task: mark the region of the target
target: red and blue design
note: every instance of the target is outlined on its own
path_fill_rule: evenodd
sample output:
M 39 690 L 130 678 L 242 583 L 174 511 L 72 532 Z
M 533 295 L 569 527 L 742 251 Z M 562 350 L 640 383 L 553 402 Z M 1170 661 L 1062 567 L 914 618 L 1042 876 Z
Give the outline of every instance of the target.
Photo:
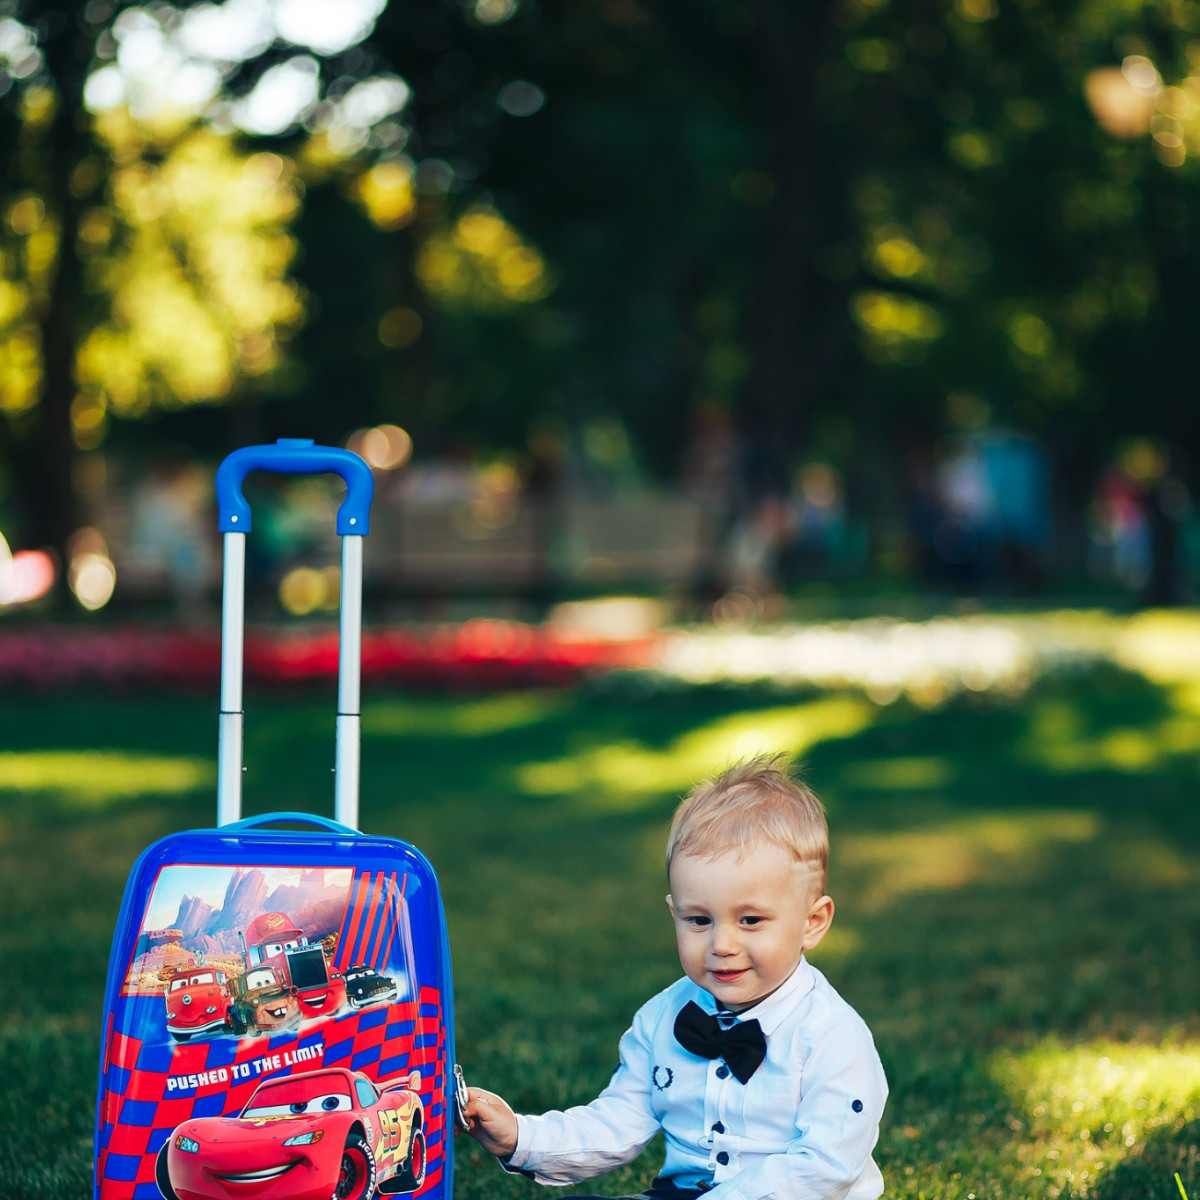
M 344 973 L 357 963 L 387 963 L 392 961 L 397 939 L 403 935 L 405 925 L 400 916 L 408 876 L 399 877 L 398 871 L 376 871 L 357 874 L 351 889 L 345 917 L 338 935 L 336 962 L 337 969 Z
M 414 1196 L 449 1200 L 452 1178 L 452 1001 L 443 914 L 432 869 L 406 844 L 365 838 L 363 842 L 402 847 L 405 854 L 357 854 L 359 865 L 348 871 L 337 862 L 314 866 L 312 859 L 265 866 L 266 853 L 218 866 L 191 867 L 177 857 L 154 870 L 147 864 L 148 885 L 132 877 L 125 904 L 132 910 L 119 928 L 109 980 L 109 1012 L 102 1053 L 96 1141 L 95 1200 L 163 1200 L 159 1177 L 174 1143 L 199 1121 L 239 1118 L 262 1084 L 332 1070 L 353 1079 L 358 1072 L 379 1089 L 383 1108 L 392 1111 L 398 1084 L 406 1084 L 420 1120 L 420 1171 L 391 1164 L 382 1125 L 366 1136 L 367 1148 L 353 1151 L 343 1134 L 338 1137 L 343 1173 L 356 1156 L 378 1168 L 380 1192 L 396 1190 L 402 1175 Z M 282 952 L 260 939 L 261 954 L 224 955 L 223 962 L 244 960 L 245 978 L 270 967 L 279 972 L 324 948 L 330 978 L 341 980 L 353 967 L 390 986 L 342 1002 L 336 1011 L 316 1016 L 306 1013 L 291 1028 L 275 1031 L 233 1018 L 233 1029 L 182 1041 L 168 1031 L 163 991 L 172 975 L 165 967 L 156 976 L 146 934 L 158 884 L 166 871 L 229 874 L 231 894 L 251 870 L 271 878 L 316 877 L 325 867 L 338 870 L 339 909 L 322 908 L 324 926 L 296 901 L 285 922 L 275 922 L 287 944 Z M 270 1196 L 290 1199 L 289 1178 L 299 1187 L 307 1165 L 270 1185 Z M 275 890 L 265 914 L 283 913 Z M 324 1148 L 307 1156 L 324 1171 Z M 264 927 L 255 915 L 238 934 Z M 240 993 L 236 976 L 230 982 L 235 1000 Z M 209 945 L 226 935 L 209 931 Z M 297 936 L 307 923 L 309 937 Z
M 239 1114 L 263 1080 L 335 1065 L 362 1072 L 380 1085 L 417 1069 L 421 1076 L 419 1094 L 424 1107 L 427 1166 L 419 1197 L 435 1192 L 440 1185 L 448 1130 L 447 1097 L 448 1060 L 442 1006 L 436 989 L 423 988 L 418 1001 L 408 1001 L 372 1010 L 342 1014 L 310 1033 L 269 1039 L 226 1039 L 175 1045 L 113 1033 L 104 1083 L 105 1111 L 101 1112 L 97 1182 L 102 1200 L 163 1200 L 155 1179 L 155 1158 L 181 1124 L 198 1117 Z M 126 997 L 126 1021 L 136 1027 L 150 1023 L 162 1007 L 158 997 Z

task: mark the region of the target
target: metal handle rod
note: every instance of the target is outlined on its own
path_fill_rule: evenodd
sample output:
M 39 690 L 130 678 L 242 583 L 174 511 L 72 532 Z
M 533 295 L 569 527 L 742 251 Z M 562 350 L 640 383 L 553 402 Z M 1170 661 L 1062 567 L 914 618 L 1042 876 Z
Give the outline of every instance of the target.
M 223 535 L 224 550 L 222 600 L 222 648 L 217 791 L 217 825 L 222 826 L 240 820 L 242 801 L 244 613 L 245 601 L 245 533 L 228 532 Z
M 225 533 L 222 598 L 222 653 L 217 786 L 217 826 L 225 826 L 242 818 L 244 630 L 245 592 L 245 533 Z M 355 534 L 342 536 L 339 635 L 338 701 L 335 732 L 335 820 L 351 828 L 358 829 L 361 720 L 361 652 L 363 536 Z
M 363 553 L 363 536 L 350 534 L 342 537 L 339 631 L 339 667 L 335 757 L 335 820 L 354 829 L 358 829 L 361 720 L 360 703 Z

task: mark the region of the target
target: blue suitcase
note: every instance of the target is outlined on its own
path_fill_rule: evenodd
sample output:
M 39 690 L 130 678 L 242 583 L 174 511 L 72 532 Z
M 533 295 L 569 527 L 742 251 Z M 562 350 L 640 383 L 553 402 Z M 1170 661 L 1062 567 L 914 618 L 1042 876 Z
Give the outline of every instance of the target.
M 353 453 L 291 439 L 233 452 L 217 471 L 217 493 L 224 544 L 222 667 L 216 828 L 170 835 L 148 848 L 134 866 L 119 914 L 107 980 L 96 1128 L 95 1200 L 361 1200 L 398 1193 L 452 1200 L 455 1084 L 450 960 L 443 909 L 434 870 L 418 850 L 402 841 L 357 833 L 362 554 L 373 486 L 370 469 Z M 241 485 L 251 470 L 287 474 L 338 473 L 349 488 L 336 522 L 343 543 L 334 820 L 292 812 L 241 820 L 245 537 L 252 523 Z

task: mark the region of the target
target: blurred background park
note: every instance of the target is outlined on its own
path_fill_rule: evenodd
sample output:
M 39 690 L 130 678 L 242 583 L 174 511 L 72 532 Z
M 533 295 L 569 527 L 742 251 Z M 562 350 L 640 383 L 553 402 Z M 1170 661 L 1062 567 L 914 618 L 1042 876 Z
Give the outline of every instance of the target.
M 380 524 L 368 579 L 396 603 L 491 595 L 536 618 L 554 596 L 633 588 L 670 593 L 695 617 L 733 586 L 732 615 L 793 595 L 937 592 L 1181 602 L 1200 576 L 1200 537 L 1191 499 L 1198 436 L 1186 331 L 1197 323 L 1195 151 L 1200 137 L 1200 56 L 1188 5 L 897 0 L 526 3 L 521 0 L 227 0 L 224 4 L 10 3 L 0 17 L 0 152 L 5 163 L 0 255 L 0 532 L 18 563 L 2 586 L 10 604 L 71 586 L 85 609 L 145 600 L 187 606 L 216 585 L 209 498 L 212 466 L 230 447 L 292 434 L 360 448 L 380 473 Z M 278 583 L 304 538 L 294 497 L 279 493 L 284 514 L 258 553 Z
M 26 972 L 0 1036 L 0 1195 L 20 1200 L 87 1193 L 104 970 L 124 878 L 141 847 L 172 830 L 212 823 L 220 564 L 211 479 L 235 447 L 297 435 L 361 452 L 377 479 L 365 575 L 363 825 L 425 848 L 443 878 L 457 978 L 459 1052 L 470 1076 L 531 1110 L 588 1099 L 605 1082 L 630 1013 L 678 970 L 662 905 L 661 839 L 677 796 L 729 759 L 776 748 L 796 754 L 831 814 L 838 924 L 815 959 L 874 1028 L 893 1090 L 877 1156 L 895 1197 L 1132 1199 L 1200 1195 L 1200 808 L 1199 426 L 1189 329 L 1200 327 L 1200 7 L 1187 0 L 227 0 L 220 3 L 0 0 L 0 955 Z M 329 806 L 338 485 L 253 477 L 246 800 L 250 811 Z M 457 1193 L 467 1200 L 533 1193 L 463 1146 Z M 610 1193 L 649 1181 L 651 1162 L 603 1181 Z

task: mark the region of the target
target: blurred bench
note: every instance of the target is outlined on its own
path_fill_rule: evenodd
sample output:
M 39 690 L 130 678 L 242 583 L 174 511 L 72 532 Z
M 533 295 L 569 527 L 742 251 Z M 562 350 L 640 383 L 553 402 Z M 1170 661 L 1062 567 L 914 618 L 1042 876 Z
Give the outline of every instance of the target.
M 489 514 L 474 514 L 469 504 L 406 503 L 380 506 L 374 515 L 367 569 L 377 583 L 429 587 L 527 586 L 547 578 L 567 579 L 584 584 L 660 585 L 690 582 L 700 571 L 707 552 L 710 522 L 702 505 L 691 499 L 660 493 L 601 502 L 570 500 L 554 508 L 525 503 L 489 522 Z
M 378 592 L 518 591 L 551 581 L 606 589 L 686 585 L 695 581 L 711 558 L 716 526 L 704 505 L 692 498 L 660 491 L 602 501 L 570 499 L 554 507 L 523 501 L 508 511 L 480 511 L 472 501 L 379 498 L 373 510 L 364 567 L 366 587 Z M 129 545 L 125 510 L 113 504 L 100 524 L 116 566 L 118 598 L 150 600 L 172 596 L 180 586 L 166 549 L 153 553 Z M 338 499 L 309 511 L 292 531 L 301 549 L 274 564 L 270 572 L 277 576 L 300 563 L 319 566 L 336 563 L 338 554 L 333 515 Z M 220 555 L 214 519 L 211 552 L 193 563 L 203 578 L 191 577 L 190 586 L 213 594 L 219 589 Z

